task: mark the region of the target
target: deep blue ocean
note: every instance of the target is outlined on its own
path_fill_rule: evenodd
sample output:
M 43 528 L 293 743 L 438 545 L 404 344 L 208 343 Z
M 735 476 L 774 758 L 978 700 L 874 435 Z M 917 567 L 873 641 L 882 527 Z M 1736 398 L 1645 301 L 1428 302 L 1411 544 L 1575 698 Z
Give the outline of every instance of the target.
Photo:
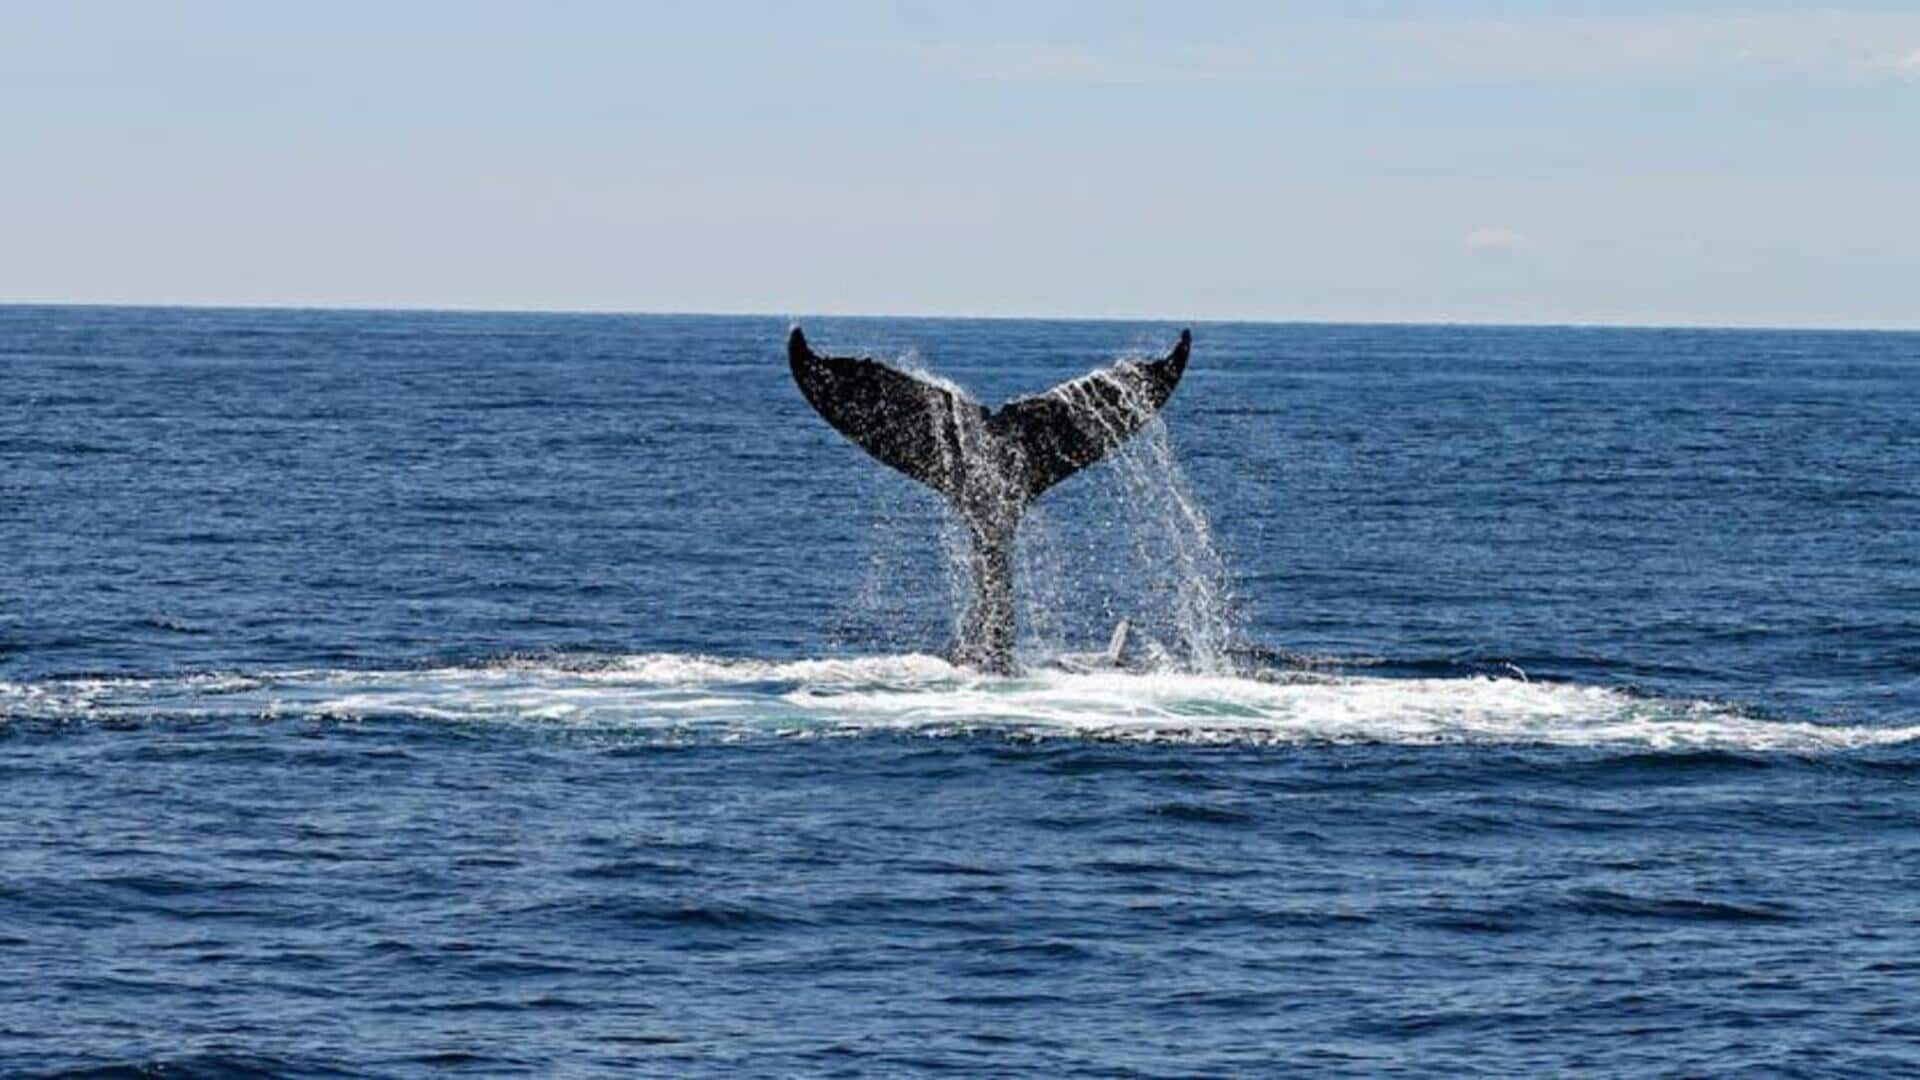
M 1920 334 L 1197 323 L 1187 379 L 1139 445 L 1048 493 L 1020 550 L 1023 673 L 990 679 L 941 660 L 954 626 L 953 529 L 937 499 L 848 445 L 809 409 L 788 377 L 784 318 L 0 307 L 0 1074 L 113 1076 L 738 1075 L 1654 1074 L 1920 1075 Z M 1179 323 L 803 318 L 815 347 L 934 370 L 991 404 L 1172 343 Z M 1140 643 L 1127 671 L 1065 671 L 1059 653 L 1097 651 L 1123 615 Z

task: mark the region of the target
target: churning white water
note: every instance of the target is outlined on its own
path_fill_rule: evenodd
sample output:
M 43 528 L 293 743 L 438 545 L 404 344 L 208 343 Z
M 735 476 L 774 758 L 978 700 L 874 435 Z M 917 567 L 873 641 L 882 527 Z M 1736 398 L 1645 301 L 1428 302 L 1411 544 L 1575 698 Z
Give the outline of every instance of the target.
M 291 670 L 149 678 L 79 678 L 0 684 L 0 723 L 137 721 L 151 717 L 337 721 L 396 719 L 534 726 L 621 734 L 642 739 L 809 737 L 887 733 L 932 736 L 995 732 L 1038 738 L 1091 738 L 1132 742 L 1300 744 L 1507 745 L 1814 753 L 1899 745 L 1920 740 L 1920 725 L 1864 726 L 1770 720 L 1713 702 L 1645 697 L 1610 688 L 1487 677 L 1402 679 L 1284 673 L 1247 677 L 1161 673 L 1034 671 L 1016 678 L 990 677 L 923 655 L 772 661 L 655 653 L 620 657 L 553 656 L 452 667 L 394 670 Z

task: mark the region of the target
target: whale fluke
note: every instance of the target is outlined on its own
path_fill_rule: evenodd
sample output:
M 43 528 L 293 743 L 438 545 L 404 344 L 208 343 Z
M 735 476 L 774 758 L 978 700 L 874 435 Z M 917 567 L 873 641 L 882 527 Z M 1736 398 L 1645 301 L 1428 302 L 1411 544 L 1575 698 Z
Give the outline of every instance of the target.
M 989 426 L 1016 440 L 1022 449 L 1025 489 L 1030 500 L 1072 474 L 1097 461 L 1143 427 L 1169 399 L 1185 370 L 1191 345 L 1191 332 L 1183 330 L 1176 345 L 1165 358 L 1150 362 L 1122 362 L 1055 387 L 1039 395 L 1010 401 L 988 419 Z
M 1013 537 L 1026 504 L 1070 475 L 1099 460 L 1147 424 L 1173 393 L 1186 368 L 1192 337 L 1184 329 L 1170 354 L 1156 361 L 1124 361 L 990 411 L 953 388 L 894 369 L 871 358 L 817 355 L 797 325 L 789 334 L 788 353 L 793 376 L 804 397 L 828 423 L 876 459 L 942 493 L 968 524 L 975 544 L 971 562 L 974 590 L 956 650 L 957 660 L 997 672 L 1012 671 L 1013 615 L 1010 566 Z
M 960 487 L 958 464 L 963 456 L 957 441 L 964 420 L 983 423 L 988 411 L 951 390 L 868 358 L 816 355 L 811 348 L 797 325 L 789 334 L 788 351 L 793 376 L 805 399 L 832 427 L 881 462 L 951 497 Z

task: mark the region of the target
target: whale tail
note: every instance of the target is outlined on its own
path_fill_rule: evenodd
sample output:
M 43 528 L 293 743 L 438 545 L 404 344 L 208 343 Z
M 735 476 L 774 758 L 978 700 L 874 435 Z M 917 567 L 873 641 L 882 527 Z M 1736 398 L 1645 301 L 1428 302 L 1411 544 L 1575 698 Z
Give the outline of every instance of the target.
M 793 376 L 804 397 L 829 424 L 881 462 L 964 504 L 979 498 L 973 489 L 993 486 L 1023 504 L 1107 454 L 1144 426 L 1170 397 L 1185 371 L 1192 337 L 1184 329 L 1170 354 L 1154 362 L 1125 361 L 989 411 L 955 389 L 863 357 L 822 356 L 813 352 L 799 327 L 789 334 L 788 353 Z
M 796 326 L 787 339 L 790 367 L 802 395 L 829 424 L 876 459 L 941 493 L 968 524 L 975 545 L 970 562 L 974 596 L 962 621 L 956 660 L 992 671 L 1011 672 L 1014 633 L 1011 568 L 1012 540 L 1026 505 L 1060 481 L 1101 459 L 1148 423 L 1173 393 L 1186 368 L 1192 337 L 1185 330 L 1167 357 L 1152 361 L 1124 361 L 990 411 L 953 387 L 895 369 L 870 358 L 817 355 Z

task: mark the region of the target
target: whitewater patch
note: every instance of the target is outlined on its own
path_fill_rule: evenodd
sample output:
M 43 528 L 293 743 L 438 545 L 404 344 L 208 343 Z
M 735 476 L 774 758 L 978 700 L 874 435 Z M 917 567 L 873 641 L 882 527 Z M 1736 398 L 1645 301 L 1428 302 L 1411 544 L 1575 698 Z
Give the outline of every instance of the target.
M 1763 718 L 1720 703 L 1650 697 L 1615 688 L 1502 677 L 1389 678 L 1281 668 L 1238 675 L 1037 670 L 1014 678 L 987 677 L 927 655 L 764 661 L 675 654 L 506 659 L 479 665 L 395 670 L 297 670 L 142 678 L 80 678 L 0 683 L 0 716 L 14 721 L 134 721 L 152 719 L 418 719 L 462 723 L 513 723 L 679 736 L 830 736 L 880 732 L 936 736 L 995 732 L 1034 738 L 1084 738 L 1144 742 L 1290 744 L 1502 745 L 1804 752 L 1888 746 L 1920 741 L 1920 726 L 1835 725 Z

